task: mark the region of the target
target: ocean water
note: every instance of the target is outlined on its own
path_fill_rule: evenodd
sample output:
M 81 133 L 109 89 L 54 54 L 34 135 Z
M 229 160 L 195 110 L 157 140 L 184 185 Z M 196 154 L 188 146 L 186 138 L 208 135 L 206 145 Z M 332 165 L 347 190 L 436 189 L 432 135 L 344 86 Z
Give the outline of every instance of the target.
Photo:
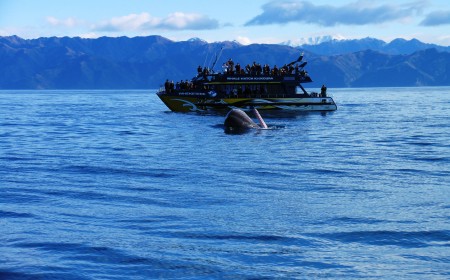
M 363 279 L 450 279 L 450 87 L 430 88 L 397 88 L 329 89 L 338 105 L 338 110 L 328 114 L 312 113 L 283 116 L 263 116 L 272 129 L 237 135 L 225 134 L 222 126 L 225 116 L 171 113 L 157 98 L 154 91 L 0 91 L 0 279 Z

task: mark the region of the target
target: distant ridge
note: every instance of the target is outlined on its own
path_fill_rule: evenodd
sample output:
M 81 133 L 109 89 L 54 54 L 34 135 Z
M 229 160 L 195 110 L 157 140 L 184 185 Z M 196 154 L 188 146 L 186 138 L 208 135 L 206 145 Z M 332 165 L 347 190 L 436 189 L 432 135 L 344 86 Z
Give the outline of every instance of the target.
M 382 40 L 368 37 L 361 39 L 347 39 L 341 36 L 320 36 L 322 37 L 309 38 L 305 39 L 305 38 L 281 43 L 281 44 L 299 48 L 321 55 L 334 55 L 343 54 L 367 50 L 373 50 L 388 54 L 392 54 L 396 55 L 401 54 L 411 54 L 417 51 L 433 48 L 437 49 L 439 51 L 443 51 L 450 52 L 450 47 L 441 46 L 433 44 L 424 43 L 416 39 L 407 40 L 399 38 L 395 39 L 388 43 Z
M 221 70 L 222 63 L 230 58 L 242 64 L 248 64 L 254 61 L 271 65 L 282 65 L 296 59 L 300 52 L 305 52 L 305 58 L 308 62 L 307 69 L 316 82 L 305 86 L 310 87 L 318 87 L 325 82 L 329 87 L 371 87 L 394 86 L 450 86 L 450 52 L 448 47 L 425 44 L 417 40 L 394 40 L 388 44 L 380 40 L 369 38 L 358 40 L 333 40 L 312 46 L 295 47 L 279 44 L 260 44 L 244 45 L 229 41 L 209 43 L 196 37 L 187 41 L 173 41 L 161 36 L 127 37 L 87 39 L 76 37 L 52 37 L 27 40 L 16 36 L 0 37 L 0 89 L 150 89 L 159 87 L 167 78 L 175 81 L 189 79 L 195 75 L 197 66 L 211 66 L 217 55 L 221 53 L 214 70 Z

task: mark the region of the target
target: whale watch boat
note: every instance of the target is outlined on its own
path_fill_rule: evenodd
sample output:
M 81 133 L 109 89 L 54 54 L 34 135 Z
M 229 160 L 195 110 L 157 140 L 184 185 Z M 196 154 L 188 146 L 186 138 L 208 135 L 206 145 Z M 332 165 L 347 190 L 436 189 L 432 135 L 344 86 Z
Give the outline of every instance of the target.
M 223 72 L 214 73 L 207 68 L 197 67 L 198 75 L 190 80 L 176 82 L 166 80 L 165 85 L 156 93 L 168 108 L 175 112 L 196 112 L 216 110 L 229 110 L 235 108 L 246 110 L 253 108 L 260 110 L 282 110 L 305 111 L 335 111 L 337 107 L 334 101 L 326 92 L 326 87 L 322 86 L 321 92 L 307 92 L 301 84 L 313 81 L 304 69 L 306 62 L 302 62 L 303 53 L 298 59 L 279 68 L 275 66 L 271 67 L 267 64 L 263 66 L 255 62 L 251 65 L 242 66 L 238 63 L 235 65 L 231 58 L 223 64 Z M 214 69 L 215 63 L 210 69 Z

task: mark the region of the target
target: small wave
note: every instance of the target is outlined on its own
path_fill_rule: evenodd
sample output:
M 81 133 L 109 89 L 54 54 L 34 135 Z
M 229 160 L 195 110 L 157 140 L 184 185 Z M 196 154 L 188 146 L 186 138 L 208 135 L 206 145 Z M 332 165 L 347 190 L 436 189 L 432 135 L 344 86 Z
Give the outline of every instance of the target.
M 447 161 L 450 160 L 446 157 L 440 157 L 436 156 L 438 157 L 412 157 L 413 161 L 414 160 L 420 161 L 433 162 Z
M 266 242 L 275 241 L 287 241 L 286 237 L 270 235 L 218 235 L 210 234 L 196 233 L 194 234 L 186 234 L 182 235 L 186 238 L 197 239 L 205 239 L 226 240 L 238 240 L 245 241 L 243 240 L 250 241 L 268 241 Z
M 178 232 L 170 233 L 178 237 L 189 239 L 210 240 L 225 240 L 232 241 L 230 240 L 245 242 L 255 243 L 263 242 L 268 243 L 285 244 L 295 244 L 303 246 L 314 246 L 313 242 L 305 238 L 297 236 L 263 235 L 244 233 L 220 234 L 215 233 L 199 232 L 186 232 L 182 233 Z
M 178 222 L 186 220 L 184 218 L 177 216 L 173 216 L 169 215 L 167 216 L 152 216 L 147 218 L 141 219 L 118 219 L 115 224 L 120 228 L 124 228 L 141 231 L 154 233 L 157 228 L 159 230 L 164 229 L 170 229 L 175 228 L 179 230 L 181 226 L 180 226 Z
M 11 156 L 0 156 L 0 160 L 3 160 L 7 162 L 10 161 L 37 161 L 38 159 L 30 157 Z
M 204 277 L 221 274 L 221 270 L 213 265 L 202 264 L 194 259 L 179 259 L 178 256 L 172 257 L 168 254 L 164 256 L 158 254 L 154 257 L 129 254 L 123 250 L 102 246 L 90 246 L 86 244 L 78 243 L 58 243 L 54 242 L 30 243 L 23 242 L 21 243 L 16 243 L 14 247 L 37 250 L 52 254 L 53 257 L 59 257 L 59 259 L 67 264 L 76 263 L 76 268 L 72 268 L 64 267 L 77 279 L 83 279 L 84 272 L 90 271 L 89 275 L 94 278 L 103 279 L 105 270 L 109 271 L 119 279 L 128 278 L 132 277 L 150 279 L 179 278 L 187 275 L 206 276 Z M 7 275 L 26 276 L 18 279 L 37 279 L 32 277 L 26 277 L 34 274 L 9 273 Z M 48 267 L 43 268 L 41 267 L 39 271 L 39 275 L 51 275 L 45 270 L 52 270 Z M 94 264 L 98 267 L 101 267 L 98 274 L 92 271 L 90 264 Z M 63 277 L 59 278 L 45 277 L 41 279 L 73 279 Z
M 435 143 L 427 142 L 410 142 L 407 144 L 418 146 L 431 146 L 435 145 Z
M 334 184 L 327 184 L 319 182 L 314 185 L 314 187 L 308 187 L 308 188 L 304 190 L 310 192 L 315 192 L 320 191 L 334 193 L 348 193 L 346 194 L 353 193 L 380 193 L 381 191 L 376 189 L 370 188 L 364 188 L 364 186 L 338 186 Z
M 387 170 L 394 171 L 399 171 L 397 172 L 402 173 L 415 174 L 424 172 L 425 171 L 421 169 L 405 168 L 390 168 L 392 169 L 387 168 Z
M 157 205 L 161 207 L 176 207 L 176 202 L 169 201 L 162 199 L 155 198 L 143 196 L 131 195 L 126 195 L 113 193 L 102 191 L 95 190 L 81 191 L 74 190 L 70 191 L 66 190 L 42 190 L 41 193 L 49 196 L 60 197 L 64 197 L 77 200 L 96 201 L 99 203 L 103 203 L 107 204 L 112 203 L 136 203 L 148 205 Z
M 44 198 L 44 197 L 38 194 L 28 193 L 16 193 L 10 192 L 5 194 L 3 193 L 0 197 L 0 203 L 8 203 L 25 204 L 29 204 L 41 202 Z
M 331 175 L 335 175 L 342 176 L 346 175 L 349 173 L 346 171 L 336 170 L 332 169 L 319 168 L 315 169 L 304 170 L 310 173 L 325 175 L 327 174 Z
M 31 248 L 43 251 L 49 252 L 53 252 L 57 253 L 64 255 L 63 259 L 74 259 L 95 260 L 95 263 L 112 263 L 112 264 L 125 261 L 132 259 L 135 259 L 135 257 L 130 257 L 123 252 L 114 248 L 98 246 L 90 246 L 80 243 L 67 243 L 45 242 L 37 242 L 33 243 L 23 242 L 19 242 L 13 245 L 19 248 Z M 70 252 L 70 254 L 62 254 L 64 252 Z
M 103 167 L 99 166 L 79 165 L 72 165 L 74 166 L 69 166 L 64 169 L 68 171 L 76 173 L 89 174 L 111 174 L 128 175 L 148 177 L 157 177 L 166 178 L 175 177 L 174 170 L 170 169 L 158 168 L 152 168 L 141 170 L 123 168 Z
M 42 272 L 40 271 L 36 273 L 27 273 L 11 271 L 4 270 L 0 270 L 0 279 L 11 280 L 24 280 L 47 279 L 56 279 L 73 280 L 77 280 L 92 279 L 90 278 L 84 277 L 81 275 L 75 275 L 71 272 Z M 64 268 L 54 267 L 47 267 L 48 270 L 52 269 L 55 270 L 61 270 Z
M 450 263 L 450 257 L 441 256 L 443 257 L 435 256 L 410 255 L 406 254 L 401 256 L 411 259 L 436 263 L 441 263 L 446 264 Z M 448 274 L 450 275 L 450 271 Z
M 122 130 L 124 131 L 120 131 L 119 130 L 118 135 L 134 135 L 138 134 L 134 131 L 126 130 Z
M 142 224 L 145 224 L 159 222 L 165 222 L 170 221 L 170 222 L 186 220 L 180 216 L 170 215 L 163 216 L 165 215 L 162 216 L 151 216 L 150 218 L 144 219 L 123 219 L 117 220 L 117 222 L 122 223 Z
M 387 168 L 388 171 L 400 177 L 409 176 L 423 176 L 436 177 L 440 177 L 444 178 L 450 174 L 450 171 L 442 170 L 426 170 L 421 167 L 419 168 Z
M 361 218 L 343 217 L 338 217 L 331 220 L 336 221 L 340 224 L 342 223 L 351 224 L 382 224 L 386 222 L 385 220 L 374 219 L 366 218 Z
M 27 213 L 20 213 L 16 212 L 4 211 L 0 210 L 0 218 L 31 218 L 35 217 L 34 215 Z
M 439 242 L 443 241 L 447 243 L 450 241 L 450 231 L 446 230 L 428 231 L 387 231 L 365 231 L 341 232 L 326 234 L 319 234 L 321 237 L 346 243 L 360 243 L 372 245 L 391 245 L 408 248 L 417 248 L 435 246 L 434 242 Z

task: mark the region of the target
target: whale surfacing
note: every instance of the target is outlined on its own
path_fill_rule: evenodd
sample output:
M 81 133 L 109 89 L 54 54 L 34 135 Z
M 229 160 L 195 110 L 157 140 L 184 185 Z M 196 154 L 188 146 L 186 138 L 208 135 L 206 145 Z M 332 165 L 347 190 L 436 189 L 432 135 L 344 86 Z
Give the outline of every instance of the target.
M 239 133 L 245 132 L 251 129 L 256 129 L 267 128 L 267 126 L 257 110 L 252 109 L 262 125 L 260 126 L 253 121 L 245 112 L 239 109 L 231 109 L 228 113 L 224 121 L 224 125 L 226 132 Z

